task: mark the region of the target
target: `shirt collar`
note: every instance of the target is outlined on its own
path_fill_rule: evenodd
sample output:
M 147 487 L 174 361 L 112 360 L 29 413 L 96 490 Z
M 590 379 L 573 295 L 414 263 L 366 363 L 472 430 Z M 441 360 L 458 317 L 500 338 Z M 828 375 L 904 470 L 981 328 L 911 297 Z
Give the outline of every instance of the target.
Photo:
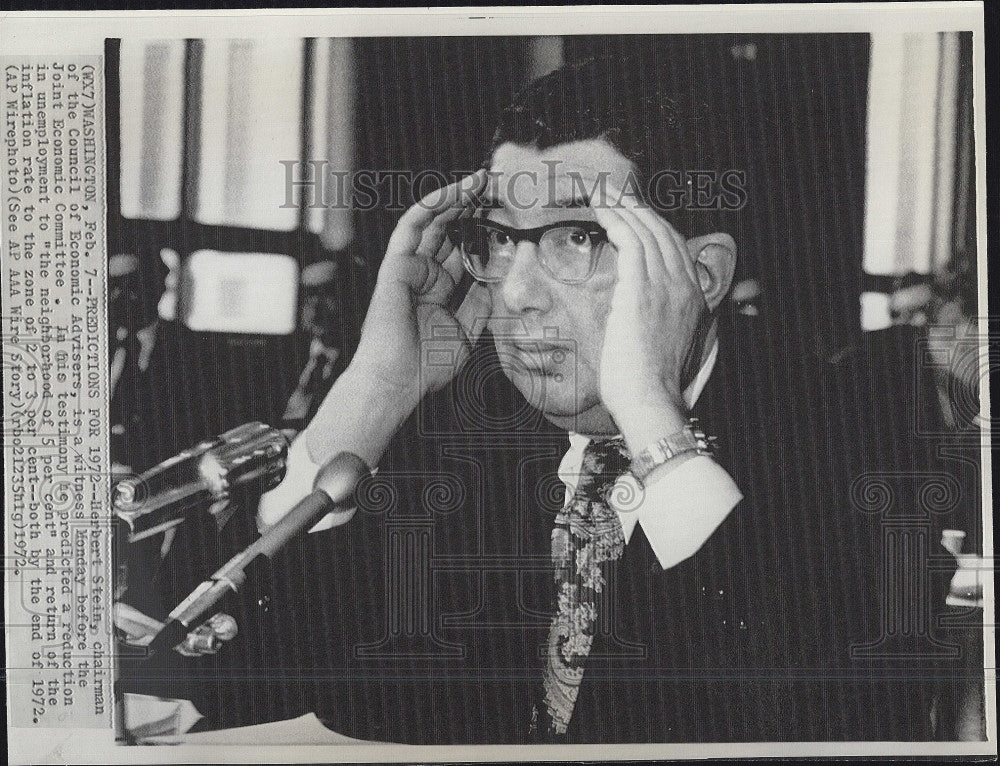
M 694 379 L 684 392 L 684 399 L 689 409 L 693 408 L 707 384 L 716 363 L 719 351 L 719 341 L 716 339 L 708 355 L 703 363 Z

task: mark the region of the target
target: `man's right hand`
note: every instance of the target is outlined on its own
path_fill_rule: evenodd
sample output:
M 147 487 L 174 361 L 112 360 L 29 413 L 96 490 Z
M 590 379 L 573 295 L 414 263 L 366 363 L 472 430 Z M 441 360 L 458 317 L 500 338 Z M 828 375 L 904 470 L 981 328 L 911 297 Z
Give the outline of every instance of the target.
M 475 284 L 454 314 L 446 306 L 464 272 L 460 252 L 447 241 L 444 225 L 459 216 L 485 184 L 486 172 L 482 170 L 424 198 L 402 216 L 390 240 L 354 358 L 327 395 L 316 414 L 289 450 L 286 476 L 279 486 L 262 496 L 257 522 L 262 531 L 289 512 L 293 505 L 309 493 L 318 469 L 341 451 L 351 452 L 375 467 L 393 436 L 413 411 L 424 394 L 447 384 L 470 353 L 474 328 L 484 326 L 490 310 L 489 294 L 482 285 Z M 421 365 L 421 357 L 438 351 L 447 353 L 451 365 Z M 313 531 L 339 523 L 329 514 Z
M 372 379 L 374 384 L 398 391 L 416 406 L 422 396 L 447 384 L 467 357 L 474 341 L 473 328 L 483 326 L 490 310 L 489 294 L 481 284 L 474 284 L 456 313 L 449 312 L 447 304 L 464 273 L 461 254 L 447 239 L 444 225 L 460 216 L 485 183 L 487 171 L 482 170 L 426 196 L 403 215 L 392 234 L 363 327 L 359 345 L 351 364 L 354 373 Z M 451 365 L 420 365 L 429 352 L 453 360 Z

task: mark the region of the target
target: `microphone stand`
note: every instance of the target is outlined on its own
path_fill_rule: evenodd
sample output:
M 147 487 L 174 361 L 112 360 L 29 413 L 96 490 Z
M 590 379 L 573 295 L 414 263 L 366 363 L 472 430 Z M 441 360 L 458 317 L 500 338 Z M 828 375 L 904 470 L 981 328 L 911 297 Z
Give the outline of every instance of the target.
M 336 511 L 342 513 L 337 522 L 342 524 L 350 520 L 356 508 L 353 499 L 357 484 L 371 471 L 362 459 L 352 453 L 341 452 L 322 468 L 316 476 L 313 491 L 293 507 L 290 512 L 263 533 L 261 537 L 233 557 L 201 584 L 170 613 L 168 620 L 148 645 L 149 656 L 159 651 L 178 647 L 183 644 L 194 626 L 205 620 L 228 593 L 239 591 L 246 581 L 246 570 L 260 557 L 271 558 L 295 536 L 308 529 L 329 512 Z

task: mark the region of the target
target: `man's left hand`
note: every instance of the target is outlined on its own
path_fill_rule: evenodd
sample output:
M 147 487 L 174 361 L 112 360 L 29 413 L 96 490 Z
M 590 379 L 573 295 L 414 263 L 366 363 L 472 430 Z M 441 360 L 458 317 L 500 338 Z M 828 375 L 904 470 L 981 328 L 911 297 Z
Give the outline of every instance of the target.
M 601 359 L 600 385 L 602 399 L 634 452 L 683 427 L 687 419 L 687 408 L 683 398 L 683 371 L 690 355 L 707 305 L 685 240 L 670 224 L 632 194 L 609 185 L 590 204 L 617 253 L 617 280 L 607 321 Z

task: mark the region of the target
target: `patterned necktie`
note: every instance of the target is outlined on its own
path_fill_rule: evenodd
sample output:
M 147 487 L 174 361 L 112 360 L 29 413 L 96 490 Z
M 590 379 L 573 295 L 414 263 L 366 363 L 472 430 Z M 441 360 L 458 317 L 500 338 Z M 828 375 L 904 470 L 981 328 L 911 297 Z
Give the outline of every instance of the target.
M 623 438 L 590 442 L 585 448 L 577 487 L 569 502 L 557 516 L 552 535 L 552 552 L 556 590 L 555 613 L 549 632 L 540 701 L 533 708 L 530 732 L 534 737 L 550 738 L 565 734 L 572 714 L 599 618 L 598 605 L 607 582 L 605 569 L 622 555 L 626 543 L 618 514 L 609 504 L 608 496 L 618 479 L 628 469 L 629 458 Z

